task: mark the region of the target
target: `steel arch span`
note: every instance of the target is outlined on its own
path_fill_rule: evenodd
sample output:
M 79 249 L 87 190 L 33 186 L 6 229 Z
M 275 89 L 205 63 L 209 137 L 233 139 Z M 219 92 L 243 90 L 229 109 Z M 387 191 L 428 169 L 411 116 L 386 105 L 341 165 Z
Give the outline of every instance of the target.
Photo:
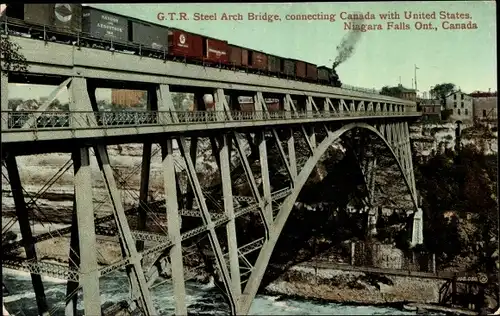
M 408 127 L 406 123 L 402 123 L 384 124 L 379 126 L 380 131 L 375 127 L 365 123 L 354 123 L 348 124 L 333 132 L 328 131 L 328 136 L 314 149 L 314 153 L 307 161 L 301 171 L 297 176 L 294 182 L 294 187 L 290 195 L 284 200 L 269 232 L 269 238 L 263 246 L 259 254 L 253 270 L 239 301 L 239 309 L 238 314 L 248 314 L 250 308 L 261 282 L 276 244 L 287 220 L 292 210 L 298 196 L 314 168 L 320 159 L 331 145 L 345 133 L 351 130 L 359 128 L 367 130 L 379 137 L 390 151 L 397 164 L 399 170 L 402 174 L 406 186 L 410 192 L 413 204 L 415 208 L 415 217 L 419 217 L 420 223 L 416 230 L 421 230 L 421 211 L 418 206 L 413 174 L 412 170 L 407 168 L 412 166 L 411 161 L 411 156 L 408 158 L 403 156 L 410 154 Z M 421 239 L 416 241 L 419 245 L 422 241 L 420 231 L 420 236 L 415 236 L 411 239 Z M 404 145 L 404 147 L 401 151 L 398 147 L 394 151 L 393 146 Z M 403 132 L 400 135 L 393 138 L 398 132 Z M 407 160 L 410 163 L 401 162 Z M 383 135 L 386 134 L 387 138 Z

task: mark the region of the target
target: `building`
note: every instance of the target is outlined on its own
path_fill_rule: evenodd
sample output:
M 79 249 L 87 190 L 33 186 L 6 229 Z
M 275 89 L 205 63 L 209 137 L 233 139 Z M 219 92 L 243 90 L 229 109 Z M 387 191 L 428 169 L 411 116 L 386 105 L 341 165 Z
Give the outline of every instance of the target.
M 474 118 L 475 120 L 480 121 L 495 122 L 498 120 L 497 109 L 497 92 L 481 92 L 477 91 L 470 94 L 473 98 Z
M 142 106 L 146 106 L 146 91 L 136 90 L 132 90 L 112 89 L 111 94 L 112 104 L 124 107 L 137 107 L 138 105 Z
M 404 87 L 400 84 L 399 83 L 399 87 L 401 91 L 401 93 L 400 98 L 413 101 L 416 101 L 417 97 L 416 90 L 414 89 L 409 89 Z
M 447 96 L 445 104 L 445 109 L 449 111 L 450 115 L 448 119 L 452 121 L 472 122 L 474 113 L 473 110 L 473 99 L 470 95 L 466 94 L 459 90 L 452 93 Z
M 421 99 L 419 103 L 420 103 L 420 107 L 422 110 L 422 115 L 424 119 L 430 119 L 441 120 L 441 101 L 437 99 Z

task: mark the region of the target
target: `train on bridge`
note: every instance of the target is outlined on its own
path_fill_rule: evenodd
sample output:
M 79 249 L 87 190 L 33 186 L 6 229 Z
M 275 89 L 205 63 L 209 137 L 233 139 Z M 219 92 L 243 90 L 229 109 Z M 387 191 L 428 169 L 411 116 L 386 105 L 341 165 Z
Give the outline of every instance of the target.
M 4 23 L 9 27 L 1 27 L 12 33 L 26 36 L 96 48 L 106 49 L 189 63 L 202 64 L 206 66 L 233 69 L 239 71 L 244 71 L 269 76 L 309 82 L 341 88 L 342 84 L 335 69 L 324 66 L 318 66 L 309 62 L 276 56 L 268 53 L 232 44 L 222 40 L 121 15 L 79 4 L 22 4 L 12 3 L 7 6 Z

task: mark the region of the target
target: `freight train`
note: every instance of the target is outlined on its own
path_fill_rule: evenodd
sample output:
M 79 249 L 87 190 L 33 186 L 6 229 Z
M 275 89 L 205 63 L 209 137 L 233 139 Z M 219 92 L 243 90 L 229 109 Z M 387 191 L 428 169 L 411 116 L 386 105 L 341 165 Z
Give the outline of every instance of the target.
M 335 69 L 324 66 L 318 66 L 308 62 L 281 57 L 244 47 L 231 44 L 226 41 L 156 24 L 90 7 L 77 4 L 20 4 L 12 3 L 7 6 L 5 17 L 1 22 L 8 24 L 2 26 L 2 30 L 6 29 L 11 33 L 54 41 L 74 44 L 84 46 L 119 51 L 189 63 L 198 63 L 208 66 L 224 68 L 261 74 L 276 77 L 309 82 L 338 87 L 343 86 Z

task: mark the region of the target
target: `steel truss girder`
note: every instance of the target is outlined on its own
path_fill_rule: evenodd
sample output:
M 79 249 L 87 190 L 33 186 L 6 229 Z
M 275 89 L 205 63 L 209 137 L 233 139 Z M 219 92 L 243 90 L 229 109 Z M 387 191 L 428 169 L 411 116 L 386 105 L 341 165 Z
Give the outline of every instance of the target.
M 254 297 L 258 289 L 276 243 L 290 213 L 301 190 L 318 161 L 330 146 L 335 141 L 344 133 L 355 128 L 361 128 L 369 130 L 383 140 L 386 147 L 388 147 L 392 155 L 395 159 L 405 181 L 405 185 L 412 191 L 412 186 L 409 180 L 398 156 L 392 147 L 392 142 L 379 132 L 379 130 L 370 125 L 362 123 L 355 123 L 345 125 L 333 132 L 329 132 L 327 137 L 316 147 L 313 154 L 307 161 L 304 167 L 296 179 L 295 185 L 291 195 L 287 197 L 281 206 L 279 212 L 274 221 L 274 224 L 270 232 L 270 238 L 265 241 L 241 297 L 241 312 L 244 314 L 248 312 Z M 418 208 L 416 200 L 412 198 L 415 208 Z
M 104 178 L 113 207 L 113 210 L 120 237 L 124 257 L 128 259 L 129 264 L 127 268 L 132 287 L 133 295 L 137 295 L 140 303 L 147 315 L 155 315 L 156 313 L 141 265 L 141 258 L 137 250 L 129 228 L 127 220 L 123 206 L 121 202 L 120 194 L 117 188 L 112 169 L 109 163 L 109 158 L 105 146 L 96 146 L 95 153 Z
M 186 157 L 184 137 L 179 137 L 179 142 L 183 156 L 186 161 L 188 174 L 191 185 L 194 189 L 198 204 L 201 209 L 205 226 L 188 232 L 177 238 L 162 239 L 161 244 L 146 250 L 143 254 L 160 251 L 170 246 L 180 243 L 180 239 L 189 238 L 208 230 L 210 234 L 212 246 L 214 250 L 218 264 L 230 300 L 230 304 L 233 314 L 237 310 L 245 312 L 245 307 L 233 299 L 237 297 L 232 291 L 234 282 L 231 278 L 224 259 L 224 255 L 221 250 L 214 230 L 216 226 L 231 222 L 232 216 L 225 214 L 214 221 L 213 222 L 206 206 L 196 174 L 193 162 Z M 98 156 L 100 160 L 100 165 L 103 171 L 109 192 L 112 199 L 120 236 L 120 240 L 124 243 L 126 258 L 116 263 L 101 269 L 101 273 L 108 273 L 121 267 L 131 265 L 133 266 L 135 275 L 131 280 L 134 284 L 134 290 L 139 294 L 148 313 L 155 312 L 152 308 L 147 308 L 153 304 L 148 301 L 149 293 L 145 292 L 144 287 L 145 279 L 142 270 L 137 268 L 140 267 L 140 257 L 135 249 L 132 236 L 126 222 L 125 213 L 118 197 L 118 193 L 110 167 L 102 162 L 109 158 L 100 145 L 96 152 L 100 151 Z M 264 247 L 275 241 L 269 241 L 269 238 L 275 238 L 270 233 L 276 233 L 275 226 L 266 214 L 264 209 L 265 205 L 260 195 L 251 170 L 236 133 L 233 133 L 236 142 L 238 151 L 242 160 L 246 174 L 251 186 L 257 204 L 250 206 L 235 213 L 234 217 L 240 216 L 244 214 L 259 208 L 262 213 L 266 229 L 266 237 Z M 70 105 L 72 110 L 88 110 L 88 105 L 92 102 L 84 91 L 86 87 L 85 79 L 81 78 L 74 78 L 71 83 L 70 90 L 72 97 L 72 101 Z M 165 123 L 175 123 L 179 122 L 178 115 L 172 109 L 168 86 L 162 84 L 158 90 L 158 97 L 160 104 L 165 105 L 158 108 L 169 112 L 172 116 L 172 120 Z M 315 159 L 314 155 L 318 150 L 321 145 L 316 146 L 314 131 L 312 135 L 308 135 L 302 125 L 301 128 L 312 155 L 306 162 L 304 167 L 307 171 L 311 158 Z M 297 175 L 297 166 L 295 160 L 295 154 L 290 155 L 290 166 L 289 174 L 295 174 L 294 188 L 296 187 L 296 182 L 300 180 L 300 175 Z M 355 99 L 351 102 L 351 106 L 347 107 L 345 101 L 341 99 L 339 112 L 352 112 L 356 111 Z M 318 110 L 311 96 L 308 96 L 308 110 L 305 117 L 318 117 L 311 110 L 312 106 Z M 399 125 L 399 135 L 396 128 L 389 128 L 388 133 L 390 136 L 395 133 L 397 138 L 404 139 Z M 403 145 L 401 141 L 394 143 L 397 147 L 395 151 L 398 158 L 404 154 L 404 150 L 399 148 Z M 286 98 L 289 107 L 295 109 L 295 113 L 298 117 L 298 113 L 294 107 L 289 94 Z M 223 91 L 220 88 L 217 92 L 217 98 L 225 100 Z M 258 92 L 256 99 L 261 105 L 263 99 L 262 92 Z M 361 99 L 356 110 L 364 111 L 364 104 Z M 88 187 L 90 176 L 85 174 L 82 178 Z M 137 236 L 146 236 L 145 238 L 152 238 L 151 235 L 133 233 Z M 96 127 L 97 125 L 94 120 L 90 120 L 91 124 L 89 126 Z M 270 202 L 270 190 L 264 194 Z M 95 268 L 92 278 L 100 275 Z M 167 212 L 178 207 L 167 206 Z M 246 294 L 242 296 L 248 303 L 248 290 Z M 83 201 L 77 204 L 77 208 L 88 202 Z M 268 118 L 272 118 L 272 114 L 264 110 Z M 327 128 L 328 135 L 327 139 L 336 133 L 329 132 Z M 410 176 L 403 172 L 407 183 Z M 277 218 L 283 213 L 284 207 L 282 206 Z M 251 280 L 250 288 L 255 285 L 255 280 Z M 215 112 L 215 118 L 220 121 L 221 118 Z M 292 197 L 301 186 L 297 186 L 299 188 L 294 189 Z M 328 98 L 325 101 L 328 105 L 332 103 Z M 405 164 L 404 170 L 407 170 L 409 164 Z M 292 152 L 293 148 L 289 146 L 289 152 Z M 384 104 L 383 109 L 387 110 L 386 104 Z M 292 113 L 286 112 L 285 117 Z M 394 110 L 392 105 L 390 105 L 391 110 Z M 280 154 L 284 151 L 280 148 Z M 406 156 L 400 159 L 405 160 Z M 290 198 L 285 201 L 287 204 Z M 293 141 L 293 133 L 291 138 Z M 276 139 L 278 143 L 280 139 Z M 95 243 L 95 235 L 93 239 Z
M 18 220 L 23 240 L 23 244 L 27 259 L 35 261 L 37 260 L 35 245 L 33 242 L 33 237 L 29 221 L 29 218 L 24 197 L 18 166 L 14 155 L 8 154 L 5 159 L 8 174 L 16 210 L 16 216 Z M 40 316 L 48 313 L 48 308 L 43 284 L 40 275 L 33 273 L 31 273 L 32 282 L 36 296 L 37 305 Z M 3 259 L 3 264 L 6 264 Z
M 105 113 L 96 117 L 97 106 L 88 106 L 96 100 L 94 95 L 89 96 L 87 90 L 93 90 L 95 86 L 88 86 L 85 77 L 69 76 L 54 93 L 60 92 L 63 87 L 69 84 L 71 99 L 69 112 L 58 113 L 69 125 L 62 124 L 60 120 L 44 120 L 38 122 L 37 117 L 43 115 L 50 118 L 54 116 L 53 112 L 34 111 L 33 113 L 24 112 L 2 112 L 2 130 L 6 133 L 3 142 L 8 143 L 37 140 L 41 141 L 96 137 L 142 135 L 171 132 L 199 131 L 209 129 L 228 129 L 248 127 L 323 122 L 345 118 L 350 120 L 354 119 L 381 118 L 392 115 L 413 117 L 419 115 L 412 112 L 406 111 L 403 104 L 390 104 L 381 108 L 387 112 L 367 112 L 363 106 L 353 106 L 347 111 L 342 110 L 346 102 L 342 96 L 322 96 L 326 102 L 333 105 L 329 98 L 340 98 L 339 111 L 319 111 L 310 92 L 305 93 L 307 98 L 305 113 L 299 113 L 293 104 L 289 92 L 285 92 L 285 111 L 268 113 L 262 94 L 263 89 L 255 86 L 256 96 L 255 106 L 260 110 L 255 112 L 241 112 L 231 111 L 226 101 L 223 89 L 216 89 L 215 97 L 222 100 L 222 106 L 218 107 L 220 111 L 198 112 L 185 112 L 175 111 L 170 96 L 170 87 L 165 84 L 158 84 L 156 91 L 159 106 L 157 112 L 147 112 L 127 113 L 136 117 L 134 124 L 123 125 L 121 115 L 109 116 Z M 311 133 L 306 140 L 310 149 L 315 147 L 315 134 Z M 16 128 L 11 126 L 22 123 L 23 128 Z M 302 132 L 307 135 L 306 128 L 302 126 Z M 352 103 L 363 102 L 349 99 Z M 146 115 L 148 119 L 138 119 Z
M 236 133 L 237 132 L 233 132 L 232 135 L 240 158 L 249 184 L 253 195 L 255 200 L 259 206 L 259 210 L 263 221 L 265 230 L 266 238 L 268 238 L 270 229 L 273 222 L 269 222 L 269 218 L 266 214 L 264 202 L 261 197 L 252 170 L 245 153 L 241 142 Z
M 170 260 L 172 267 L 172 277 L 174 289 L 175 301 L 175 311 L 177 315 L 183 315 L 187 314 L 187 310 L 185 298 L 185 287 L 184 272 L 182 256 L 182 250 L 180 228 L 180 216 L 178 212 L 176 180 L 173 151 L 173 146 L 172 139 L 167 139 L 162 146 L 162 151 L 165 192 L 166 201 L 167 221 L 169 238 L 173 244 L 170 250 Z M 191 157 L 185 159 L 192 163 Z
M 235 304 L 235 310 L 236 314 L 239 314 L 239 307 L 238 303 L 241 292 L 241 286 L 238 253 L 238 247 L 236 231 L 234 208 L 232 194 L 232 186 L 230 166 L 230 158 L 229 145 L 232 141 L 230 135 L 224 134 L 220 137 L 219 166 L 222 184 L 224 207 L 225 215 L 227 216 L 228 220 L 226 224 L 226 230 L 228 246 L 228 251 L 231 287 L 231 291 L 226 294 L 235 296 L 230 300 L 234 300 Z
M 222 250 L 215 231 L 215 226 L 210 216 L 201 187 L 196 174 L 195 168 L 191 160 L 187 154 L 187 149 L 184 137 L 181 136 L 177 138 L 178 146 L 187 166 L 187 170 L 189 181 L 194 190 L 195 195 L 202 212 L 204 224 L 207 226 L 209 233 L 209 239 L 216 256 L 216 262 L 220 272 L 227 295 L 232 313 L 235 315 L 238 308 L 232 288 L 230 276 L 227 265 L 223 258 Z

